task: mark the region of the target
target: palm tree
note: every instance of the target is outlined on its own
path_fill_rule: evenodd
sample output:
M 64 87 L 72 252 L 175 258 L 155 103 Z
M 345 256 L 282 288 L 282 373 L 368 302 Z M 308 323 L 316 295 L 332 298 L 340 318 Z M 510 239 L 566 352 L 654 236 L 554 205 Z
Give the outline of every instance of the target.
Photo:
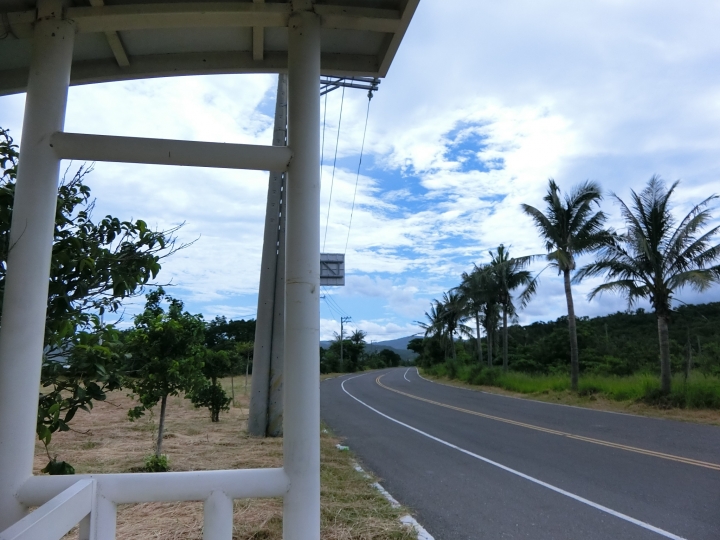
M 449 344 L 452 355 L 454 361 L 457 357 L 455 343 L 455 336 L 456 332 L 465 335 L 469 334 L 469 328 L 463 324 L 465 319 L 464 304 L 464 300 L 461 294 L 456 290 L 443 293 L 442 301 L 433 300 L 430 311 L 425 313 L 427 323 L 419 322 L 418 324 L 425 329 L 425 336 L 435 336 L 440 338 L 444 343 L 445 355 L 447 360 L 447 349 Z
M 443 304 L 434 299 L 431 304 L 429 312 L 425 312 L 426 322 L 417 322 L 418 325 L 425 330 L 424 335 L 426 337 L 437 337 L 445 346 L 446 324 L 445 310 Z M 447 360 L 447 347 L 444 346 L 445 360 Z
M 353 332 L 349 338 L 351 342 L 357 345 L 362 344 L 360 343 L 365 343 L 365 338 L 367 337 L 367 333 L 365 331 L 361 330 L 358 329 Z
M 607 291 L 619 292 L 626 297 L 630 306 L 642 298 L 649 300 L 657 316 L 661 368 L 661 392 L 668 394 L 671 389 L 670 357 L 668 328 L 673 294 L 685 286 L 702 292 L 720 280 L 720 244 L 711 245 L 720 227 L 716 226 L 706 232 L 702 232 L 712 219 L 708 206 L 718 196 L 712 195 L 693 207 L 678 224 L 670 209 L 670 199 L 678 184 L 677 180 L 668 190 L 659 176 L 653 176 L 640 194 L 631 191 L 632 207 L 627 206 L 617 195 L 612 195 L 620 205 L 626 228 L 625 232 L 616 236 L 603 247 L 597 261 L 581 269 L 575 279 L 604 274 L 606 282 L 591 291 L 590 298 Z
M 561 197 L 560 189 L 553 179 L 550 179 L 547 193 L 543 199 L 546 204 L 545 214 L 533 206 L 525 204 L 521 205 L 523 211 L 531 217 L 545 243 L 549 265 L 555 268 L 563 275 L 567 305 L 571 364 L 571 389 L 577 392 L 579 373 L 579 355 L 577 342 L 576 319 L 571 287 L 571 273 L 576 269 L 576 257 L 597 250 L 610 237 L 610 232 L 604 229 L 604 224 L 607 218 L 606 214 L 600 210 L 596 210 L 602 197 L 601 189 L 597 183 L 587 181 L 574 187 L 570 194 Z
M 452 354 L 453 360 L 457 359 L 455 343 L 455 336 L 456 332 L 463 334 L 469 334 L 469 329 L 463 323 L 465 319 L 464 304 L 464 300 L 461 294 L 456 289 L 443 293 L 442 310 L 447 331 L 447 336 L 449 340 Z
M 498 304 L 494 297 L 492 300 L 487 302 L 483 307 L 483 323 L 487 338 L 487 345 L 488 367 L 493 367 L 493 354 L 496 332 L 500 318 Z
M 497 296 L 497 301 L 502 310 L 503 324 L 503 370 L 508 371 L 508 316 L 514 316 L 516 311 L 513 301 L 512 292 L 521 287 L 525 287 L 520 295 L 521 307 L 524 307 L 535 293 L 537 288 L 537 281 L 526 268 L 531 261 L 532 257 L 511 258 L 509 251 L 502 243 L 497 249 L 496 253 L 490 252 L 491 260 L 485 271 L 492 276 Z
M 457 289 L 463 298 L 466 315 L 473 318 L 475 322 L 478 363 L 482 365 L 482 346 L 480 328 L 482 321 L 483 308 L 487 300 L 483 286 L 483 277 L 482 270 L 476 266 L 469 274 L 465 272 L 462 275 L 462 281 Z

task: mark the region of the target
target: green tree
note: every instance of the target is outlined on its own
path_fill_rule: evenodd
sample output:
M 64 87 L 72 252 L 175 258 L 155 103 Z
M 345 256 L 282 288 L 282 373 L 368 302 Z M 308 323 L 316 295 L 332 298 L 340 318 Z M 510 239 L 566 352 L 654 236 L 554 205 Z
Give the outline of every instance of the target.
M 560 189 L 553 179 L 550 179 L 547 193 L 543 199 L 546 204 L 545 213 L 534 207 L 526 204 L 520 205 L 524 212 L 531 217 L 542 238 L 545 242 L 548 263 L 563 275 L 568 315 L 568 324 L 570 340 L 571 374 L 571 389 L 577 392 L 579 373 L 579 356 L 577 338 L 576 318 L 571 287 L 571 274 L 576 268 L 576 257 L 595 251 L 609 238 L 609 232 L 603 228 L 607 217 L 605 213 L 597 209 L 602 198 L 600 186 L 594 182 L 584 182 L 574 187 L 572 191 L 563 198 Z
M 228 411 L 232 399 L 227 396 L 222 386 L 218 383 L 218 379 L 226 376 L 231 373 L 232 367 L 231 356 L 228 351 L 220 350 L 213 350 L 207 347 L 198 353 L 203 363 L 202 372 L 209 382 L 194 390 L 189 396 L 196 408 L 205 407 L 209 409 L 212 422 L 219 422 L 219 415 L 221 411 Z
M 490 252 L 491 260 L 484 271 L 491 276 L 490 280 L 497 295 L 497 301 L 502 311 L 503 363 L 503 370 L 508 371 L 508 318 L 516 315 L 516 308 L 513 301 L 513 290 L 524 287 L 519 296 L 521 307 L 524 307 L 535 293 L 537 288 L 537 281 L 526 268 L 531 261 L 532 257 L 512 258 L 505 246 L 501 244 L 495 253 Z
M 712 195 L 691 208 L 690 212 L 678 222 L 671 211 L 670 200 L 678 184 L 674 182 L 669 189 L 658 176 L 653 176 L 641 193 L 631 192 L 632 203 L 629 207 L 617 195 L 613 195 L 620 206 L 626 229 L 604 245 L 596 261 L 581 269 L 576 276 L 577 281 L 589 276 L 604 275 L 606 282 L 590 291 L 590 299 L 608 290 L 624 294 L 630 306 L 642 299 L 647 299 L 655 310 L 658 330 L 661 371 L 661 391 L 668 395 L 671 389 L 671 377 L 669 327 L 672 300 L 675 292 L 686 286 L 702 292 L 720 279 L 720 245 L 713 243 L 720 226 L 703 232 L 712 220 L 709 205 L 718 196 Z
M 365 339 L 367 336 L 367 332 L 363 331 L 364 330 L 357 329 L 352 333 L 350 337 L 350 341 L 356 344 L 365 344 Z
M 379 356 L 387 367 L 397 367 L 401 365 L 402 359 L 400 355 L 394 351 L 386 348 L 378 352 Z
M 162 287 L 146 295 L 147 300 L 144 312 L 134 317 L 134 327 L 128 336 L 127 349 L 130 355 L 129 364 L 130 386 L 141 404 L 128 411 L 131 420 L 141 417 L 145 411 L 155 406 L 159 401 L 161 405 L 155 456 L 159 458 L 162 453 L 162 444 L 167 400 L 168 396 L 175 396 L 182 392 L 190 393 L 203 386 L 205 380 L 202 371 L 203 365 L 201 352 L 204 340 L 204 324 L 201 317 L 184 311 L 182 302 L 167 295 Z M 163 305 L 167 303 L 167 311 Z
M 490 323 L 486 331 L 488 338 L 488 365 L 492 366 L 492 344 L 491 340 L 493 320 L 493 311 L 497 309 L 495 305 L 497 297 L 496 284 L 491 273 L 487 272 L 487 268 L 476 266 L 471 272 L 462 274 L 462 281 L 458 288 L 464 302 L 464 308 L 466 315 L 474 320 L 475 325 L 478 361 L 482 365 L 482 344 L 480 328 L 485 326 L 486 321 Z
M 443 348 L 443 361 L 447 360 L 447 349 L 446 342 L 447 328 L 445 312 L 445 308 L 442 303 L 434 299 L 431 304 L 429 312 L 425 312 L 426 321 L 418 321 L 417 324 L 424 329 L 424 334 L 425 338 L 429 338 L 441 343 Z
M 78 410 L 90 410 L 94 401 L 104 401 L 107 392 L 121 388 L 121 364 L 119 334 L 111 325 L 102 322 L 102 316 L 117 312 L 124 300 L 142 293 L 144 286 L 157 277 L 162 259 L 186 246 L 176 246 L 174 235 L 178 228 L 162 231 L 152 231 L 143 220 L 123 221 L 109 215 L 98 221 L 93 220 L 94 201 L 90 189 L 84 182 L 92 167 L 81 166 L 70 180 L 63 179 L 58 190 L 45 331 L 45 344 L 37 425 L 38 438 L 47 446 L 54 432 L 68 430 L 70 422 Z M 19 151 L 8 131 L 0 127 L 0 281 L 0 310 L 4 293 L 6 268 Z

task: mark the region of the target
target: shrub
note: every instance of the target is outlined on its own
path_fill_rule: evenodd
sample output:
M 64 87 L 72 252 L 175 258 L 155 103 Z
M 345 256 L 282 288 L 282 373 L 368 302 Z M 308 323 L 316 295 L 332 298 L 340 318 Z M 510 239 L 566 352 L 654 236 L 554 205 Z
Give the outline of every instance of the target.
M 144 467 L 145 471 L 150 472 L 165 472 L 169 471 L 169 463 L 167 455 L 163 454 L 159 455 L 151 454 L 145 458 Z

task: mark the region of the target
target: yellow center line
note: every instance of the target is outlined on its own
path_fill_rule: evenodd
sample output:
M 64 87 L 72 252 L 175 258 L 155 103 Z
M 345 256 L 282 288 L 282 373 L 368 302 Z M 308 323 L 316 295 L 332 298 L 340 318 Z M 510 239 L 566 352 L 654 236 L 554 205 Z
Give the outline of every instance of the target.
M 594 438 L 586 437 L 522 422 L 517 421 L 478 412 L 427 399 L 386 386 L 380 380 L 384 375 L 376 377 L 376 383 L 383 388 L 407 397 L 442 407 L 485 418 L 538 431 L 595 444 L 674 461 L 715 470 L 720 471 L 720 464 L 711 463 L 693 459 L 635 447 Z

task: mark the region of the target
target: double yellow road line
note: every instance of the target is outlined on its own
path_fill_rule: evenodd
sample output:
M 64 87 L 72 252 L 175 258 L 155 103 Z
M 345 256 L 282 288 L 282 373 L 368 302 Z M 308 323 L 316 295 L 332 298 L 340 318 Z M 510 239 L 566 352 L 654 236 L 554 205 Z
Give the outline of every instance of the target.
M 586 437 L 566 432 L 550 429 L 535 425 L 486 414 L 458 407 L 424 398 L 389 387 L 383 384 L 380 380 L 384 375 L 376 377 L 376 383 L 383 388 L 401 395 L 438 406 L 468 414 L 517 426 L 559 436 L 627 451 L 642 454 L 659 458 L 720 471 L 720 464 L 712 463 L 654 451 L 621 444 L 594 438 Z

